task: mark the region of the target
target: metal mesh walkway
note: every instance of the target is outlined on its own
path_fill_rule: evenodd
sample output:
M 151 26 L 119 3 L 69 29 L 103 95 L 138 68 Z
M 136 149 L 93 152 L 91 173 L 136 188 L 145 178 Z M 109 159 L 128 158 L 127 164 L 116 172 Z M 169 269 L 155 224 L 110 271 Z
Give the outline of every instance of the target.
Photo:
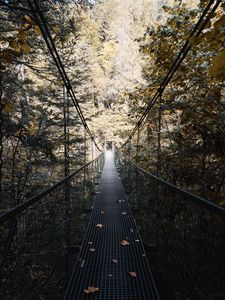
M 65 299 L 70 299 L 78 300 L 83 299 L 122 300 L 145 300 L 158 299 L 157 293 L 141 240 L 131 211 L 125 199 L 124 189 L 117 173 L 115 165 L 112 157 L 107 157 L 100 182 L 100 189 L 95 201 L 90 220 L 79 258 L 75 266 L 66 294 Z M 99 288 L 99 291 L 87 294 L 88 287 L 94 287 Z

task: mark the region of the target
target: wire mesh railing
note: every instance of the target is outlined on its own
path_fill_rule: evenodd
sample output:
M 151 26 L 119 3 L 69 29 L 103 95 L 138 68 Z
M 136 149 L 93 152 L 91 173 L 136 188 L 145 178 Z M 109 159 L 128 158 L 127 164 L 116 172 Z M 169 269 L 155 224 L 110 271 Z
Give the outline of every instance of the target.
M 130 201 L 130 206 L 134 209 L 134 213 L 139 230 L 149 256 L 151 267 L 160 295 L 160 299 L 196 299 L 200 300 L 207 299 L 225 299 L 225 293 L 224 277 L 225 271 L 225 261 L 224 257 L 225 247 L 225 210 L 219 206 L 187 192 L 154 176 L 140 168 L 134 163 L 128 159 L 117 156 L 117 166 L 128 197 Z
M 104 163 L 104 155 L 100 154 L 96 159 L 85 165 L 78 170 L 40 194 L 21 204 L 0 216 L 0 228 L 1 276 L 0 299 L 63 299 L 64 291 L 71 271 L 71 267 L 77 254 L 85 233 L 88 217 L 84 210 L 87 205 L 91 206 L 97 191 L 97 187 L 100 173 Z

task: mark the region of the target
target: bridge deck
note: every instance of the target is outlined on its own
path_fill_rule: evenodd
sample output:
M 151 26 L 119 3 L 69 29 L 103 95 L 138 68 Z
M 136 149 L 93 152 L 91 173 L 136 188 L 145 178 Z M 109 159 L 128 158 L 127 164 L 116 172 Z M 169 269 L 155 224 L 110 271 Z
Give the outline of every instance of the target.
M 125 199 L 124 189 L 120 180 L 112 156 L 106 159 L 100 183 L 100 189 L 95 201 L 87 231 L 78 260 L 76 264 L 70 281 L 65 299 L 88 299 L 117 300 L 145 300 L 158 299 L 157 293 L 155 287 L 141 240 L 131 211 L 128 204 Z M 100 288 L 98 292 L 87 294 L 84 290 L 89 287 L 95 287 Z M 128 241 L 130 245 L 121 245 L 122 240 Z M 102 224 L 102 227 L 96 227 L 97 224 Z M 136 272 L 131 274 L 127 272 Z

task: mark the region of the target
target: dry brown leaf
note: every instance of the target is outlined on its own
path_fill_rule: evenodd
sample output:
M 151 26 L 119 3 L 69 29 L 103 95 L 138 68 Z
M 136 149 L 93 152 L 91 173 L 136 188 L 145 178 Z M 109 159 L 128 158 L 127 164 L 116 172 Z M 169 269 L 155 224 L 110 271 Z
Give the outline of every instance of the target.
M 84 292 L 87 294 L 92 294 L 98 292 L 100 289 L 97 287 L 89 287 L 86 289 L 84 289 Z
M 132 271 L 133 272 L 129 272 L 128 270 L 128 274 L 132 277 L 137 277 L 137 273 Z
M 97 224 L 96 227 L 102 228 L 103 226 L 103 224 Z
M 129 245 L 129 242 L 126 240 L 121 240 L 120 244 L 123 246 L 125 246 Z
M 114 263 L 118 263 L 118 260 L 116 259 L 112 259 L 113 264 Z
M 97 250 L 94 248 L 90 248 L 89 251 L 91 252 L 95 252 Z

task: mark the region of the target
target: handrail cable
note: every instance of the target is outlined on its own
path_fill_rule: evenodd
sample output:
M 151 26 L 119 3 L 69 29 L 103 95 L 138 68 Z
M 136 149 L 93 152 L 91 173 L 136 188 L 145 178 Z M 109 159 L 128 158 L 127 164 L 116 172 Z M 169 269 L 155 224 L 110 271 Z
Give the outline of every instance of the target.
M 133 161 L 129 159 L 127 160 L 137 169 L 139 173 L 143 174 L 145 176 L 153 178 L 155 180 L 160 183 L 164 184 L 168 187 L 186 196 L 191 197 L 189 198 L 193 200 L 192 201 L 204 207 L 209 210 L 214 212 L 219 215 L 225 217 L 225 209 L 212 202 L 201 197 L 195 195 L 177 186 L 166 181 L 159 177 L 152 174 L 145 170 Z
M 155 94 L 148 104 L 146 108 L 137 122 L 134 128 L 128 138 L 125 142 L 121 147 L 122 148 L 130 141 L 149 113 L 152 108 L 159 98 L 163 93 L 165 89 L 171 80 L 173 76 L 183 61 L 186 57 L 188 53 L 191 48 L 191 45 L 190 38 L 194 36 L 198 37 L 204 29 L 206 25 L 210 19 L 212 15 L 216 10 L 220 4 L 222 0 L 217 0 L 210 12 L 209 11 L 215 0 L 211 0 L 205 8 L 201 16 L 193 29 L 190 34 L 184 45 L 178 54 L 176 58 L 161 84 L 160 85 Z
M 34 2 L 33 4 L 31 0 L 27 0 L 29 6 L 31 10 L 36 22 L 40 29 L 42 33 L 42 35 L 46 43 L 50 53 L 52 56 L 54 62 L 57 67 L 61 77 L 64 83 L 68 93 L 69 94 L 84 127 L 93 142 L 98 150 L 101 151 L 94 138 L 88 126 L 81 109 L 73 89 L 70 81 L 66 72 L 63 64 L 57 50 L 53 39 L 49 30 L 44 16 L 40 9 L 40 8 L 36 0 L 32 1 Z
M 84 169 L 99 159 L 102 154 L 99 154 L 99 156 L 93 160 L 82 166 L 80 168 L 58 182 L 53 185 L 52 186 L 29 199 L 6 212 L 1 215 L 0 216 L 0 224 L 1 224 L 9 220 L 13 217 L 14 217 L 24 210 L 32 205 L 33 205 L 48 195 L 56 189 L 62 185 L 67 182 L 79 173 Z

